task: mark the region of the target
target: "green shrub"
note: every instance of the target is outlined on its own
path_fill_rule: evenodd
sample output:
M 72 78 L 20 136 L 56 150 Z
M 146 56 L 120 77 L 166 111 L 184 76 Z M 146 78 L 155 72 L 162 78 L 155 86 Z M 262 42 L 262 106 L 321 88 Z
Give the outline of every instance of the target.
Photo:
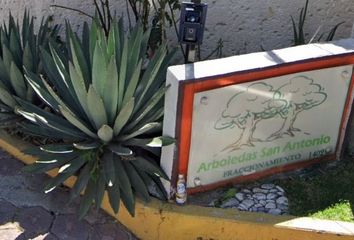
M 47 49 L 49 40 L 57 37 L 58 27 L 51 28 L 49 22 L 49 17 L 45 20 L 42 19 L 38 32 L 34 32 L 34 18 L 29 16 L 29 12 L 25 11 L 22 23 L 22 29 L 21 31 L 19 25 L 10 13 L 8 25 L 0 26 L 0 125 L 6 125 L 19 116 L 15 114 L 15 109 L 18 104 L 15 98 L 15 96 L 26 101 L 32 102 L 35 100 L 33 90 L 25 80 L 24 77 L 24 68 L 36 74 L 40 74 L 42 71 L 42 65 L 39 54 L 39 47 L 41 46 Z
M 79 210 L 81 218 L 86 214 L 93 202 L 99 208 L 106 189 L 112 209 L 118 213 L 120 200 L 123 202 L 130 214 L 134 216 L 135 196 L 139 196 L 145 201 L 150 201 L 149 190 L 154 189 L 154 194 L 162 198 L 166 197 L 160 178 L 168 178 L 153 158 L 158 154 L 157 148 L 173 142 L 171 138 L 161 136 L 161 119 L 163 115 L 163 96 L 168 87 L 165 86 L 165 75 L 172 53 L 167 53 L 166 45 L 162 44 L 151 60 L 145 59 L 149 36 L 149 31 L 145 32 L 139 24 L 128 34 L 124 33 L 122 21 L 114 22 L 107 39 L 101 27 L 94 22 L 90 28 L 85 23 L 81 41 L 67 23 L 67 53 L 59 51 L 52 46 L 49 52 L 41 48 L 41 56 L 48 79 L 39 79 L 37 75 L 29 71 L 25 74 L 27 81 L 42 100 L 51 108 L 48 112 L 20 99 L 21 109 L 17 111 L 33 123 L 21 125 L 33 134 L 62 139 L 65 143 L 53 145 L 47 145 L 34 149 L 29 149 L 27 153 L 38 156 L 40 160 L 26 169 L 35 172 L 44 172 L 54 168 L 59 168 L 59 174 L 49 182 L 45 190 L 49 192 L 71 176 L 77 175 L 78 179 L 71 191 L 71 196 L 76 197 L 85 189 Z M 142 70 L 144 62 L 146 67 Z

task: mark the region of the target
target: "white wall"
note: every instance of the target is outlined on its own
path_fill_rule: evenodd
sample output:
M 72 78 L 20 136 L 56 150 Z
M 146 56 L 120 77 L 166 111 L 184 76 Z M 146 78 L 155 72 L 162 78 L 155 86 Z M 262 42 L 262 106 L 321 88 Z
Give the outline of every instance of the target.
M 227 56 L 251 52 L 260 51 L 262 47 L 267 50 L 290 46 L 292 37 L 293 36 L 290 15 L 298 18 L 299 10 L 304 4 L 306 0 L 205 0 L 209 5 L 208 14 L 203 52 L 204 56 L 215 47 L 219 38 L 224 39 L 224 56 Z M 52 4 L 62 5 L 86 11 L 89 13 L 93 13 L 93 5 L 91 0 L 0 0 L 0 20 L 6 19 L 7 14 L 10 9 L 15 16 L 21 16 L 25 7 L 29 8 L 32 14 L 39 17 L 50 14 L 54 16 L 56 22 L 63 23 L 65 19 L 69 19 L 74 25 L 74 29 L 78 29 L 81 21 L 87 18 L 71 11 L 60 9 L 55 9 L 48 7 Z M 322 25 L 322 31 L 327 31 L 338 22 L 345 21 L 345 24 L 340 27 L 336 39 L 349 37 L 351 32 L 352 25 L 354 18 L 354 4 L 353 0 L 310 0 L 310 10 L 305 28 L 310 35 L 314 33 L 319 26 Z M 119 14 L 126 13 L 125 0 L 112 0 L 114 7 Z

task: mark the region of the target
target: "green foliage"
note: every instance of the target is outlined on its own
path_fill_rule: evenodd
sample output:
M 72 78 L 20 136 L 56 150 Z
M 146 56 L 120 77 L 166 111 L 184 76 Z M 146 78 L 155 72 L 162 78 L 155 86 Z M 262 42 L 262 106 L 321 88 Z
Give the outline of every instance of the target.
M 296 216 L 312 216 L 334 220 L 349 221 L 354 221 L 353 216 L 354 191 L 350 190 L 354 188 L 354 166 L 353 157 L 344 157 L 333 166 L 330 167 L 325 164 L 317 165 L 307 170 L 306 174 L 302 174 L 301 176 L 292 176 L 288 179 L 278 180 L 274 183 L 286 189 L 287 196 L 289 199 L 289 206 L 290 214 Z
M 39 50 L 40 46 L 47 49 L 49 41 L 57 36 L 58 26 L 50 27 L 50 19 L 48 18 L 40 23 L 40 27 L 38 32 L 35 32 L 34 27 L 34 18 L 29 16 L 29 12 L 25 11 L 22 23 L 22 30 L 11 14 L 10 13 L 8 25 L 0 26 L 0 110 L 1 114 L 0 117 L 1 125 L 5 125 L 19 116 L 15 114 L 16 105 L 17 107 L 16 97 L 33 103 L 35 99 L 33 90 L 25 80 L 24 77 L 24 68 L 36 74 L 42 73 L 42 63 L 39 54 Z
M 339 26 L 343 24 L 345 22 L 341 22 L 335 25 L 329 32 L 327 36 L 328 37 L 325 37 L 325 33 L 323 33 L 318 36 L 317 36 L 320 29 L 320 26 L 316 32 L 308 42 L 306 39 L 306 34 L 304 29 L 305 27 L 306 19 L 308 11 L 309 0 L 306 0 L 305 6 L 304 7 L 300 9 L 299 19 L 297 25 L 292 15 L 291 18 L 293 30 L 294 38 L 293 36 L 294 46 L 301 45 L 314 42 L 320 42 L 321 40 L 328 41 L 332 41 Z
M 41 54 L 44 69 L 49 79 L 40 79 L 34 74 L 27 70 L 26 79 L 41 99 L 50 107 L 52 111 L 45 111 L 27 102 L 20 100 L 21 106 L 20 113 L 33 123 L 24 126 L 28 131 L 41 136 L 65 139 L 65 144 L 42 146 L 38 149 L 30 149 L 28 153 L 40 157 L 38 161 L 27 169 L 33 172 L 42 172 L 59 167 L 59 174 L 49 182 L 45 191 L 50 191 L 71 176 L 77 175 L 78 179 L 71 193 L 74 198 L 86 188 L 81 204 L 80 211 L 81 218 L 86 214 L 92 203 L 100 207 L 104 191 L 108 192 L 110 204 L 115 212 L 119 212 L 119 202 L 122 201 L 130 213 L 134 216 L 135 195 L 146 201 L 150 200 L 149 189 L 153 187 L 160 198 L 166 198 L 160 178 L 168 179 L 153 158 L 154 149 L 172 143 L 173 139 L 161 136 L 161 118 L 163 114 L 163 96 L 168 87 L 165 86 L 165 73 L 173 53 L 168 53 L 164 43 L 159 48 L 151 60 L 146 59 L 146 50 L 150 31 L 144 31 L 141 25 L 135 26 L 129 34 L 123 33 L 123 24 L 121 20 L 118 22 L 114 21 L 107 38 L 103 28 L 94 21 L 90 28 L 85 23 L 82 40 L 74 33 L 69 25 L 66 26 L 67 42 L 67 53 L 60 51 L 51 45 L 49 52 L 42 47 Z M 146 68 L 141 67 L 143 62 L 147 62 Z

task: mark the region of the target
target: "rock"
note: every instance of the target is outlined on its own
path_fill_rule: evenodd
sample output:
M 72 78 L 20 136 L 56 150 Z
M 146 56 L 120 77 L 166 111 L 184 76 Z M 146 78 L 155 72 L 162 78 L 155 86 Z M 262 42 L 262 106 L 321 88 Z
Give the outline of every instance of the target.
M 283 196 L 281 197 L 279 197 L 276 201 L 277 205 L 278 204 L 288 205 L 288 198 Z
M 259 204 L 255 204 L 254 207 L 258 208 L 263 207 L 263 205 L 258 203 Z
M 237 209 L 242 211 L 246 211 L 249 209 L 241 203 L 237 208 Z
M 254 201 L 249 199 L 247 199 L 243 201 L 242 202 L 241 204 L 243 205 L 248 209 L 254 205 Z
M 273 200 L 277 198 L 278 196 L 278 195 L 274 193 L 270 193 L 268 194 L 267 194 L 266 198 L 269 200 Z
M 242 192 L 245 193 L 249 193 L 247 194 L 252 193 L 251 190 L 247 189 L 243 189 Z
M 270 203 L 272 202 L 268 203 L 265 205 L 265 208 L 270 209 L 275 209 L 276 208 L 276 204 L 274 203 Z
M 235 196 L 237 200 L 242 201 L 246 198 L 245 197 L 244 193 L 239 193 L 241 192 L 237 193 L 236 192 Z
M 239 201 L 237 199 L 233 198 L 230 199 L 222 203 L 223 204 L 219 207 L 224 208 L 230 208 L 236 206 L 240 205 L 239 204 Z
M 263 206 L 264 206 L 268 203 L 264 200 L 260 200 L 259 203 L 260 204 Z
M 278 193 L 279 191 L 275 188 L 271 189 L 268 191 L 271 193 Z
M 279 186 L 276 186 L 276 189 L 280 192 L 285 193 L 284 189 Z
M 267 199 L 266 202 L 269 203 L 275 203 L 275 200 L 273 199 Z
M 280 196 L 284 196 L 285 194 L 285 192 L 281 192 L 279 191 L 276 193 Z
M 276 186 L 273 184 L 262 184 L 261 187 L 262 189 L 266 189 L 269 190 L 274 188 Z
M 251 196 L 259 201 L 260 200 L 265 200 L 267 198 L 265 194 L 263 193 L 256 193 Z
M 287 211 L 288 209 L 288 205 L 282 204 L 277 204 L 277 208 L 282 209 L 280 210 Z
M 267 194 L 268 192 L 268 190 L 259 188 L 254 188 L 252 191 L 255 193 L 262 193 Z
M 270 214 L 275 215 L 281 215 L 282 211 L 280 209 L 274 208 L 275 209 L 271 209 L 267 212 Z

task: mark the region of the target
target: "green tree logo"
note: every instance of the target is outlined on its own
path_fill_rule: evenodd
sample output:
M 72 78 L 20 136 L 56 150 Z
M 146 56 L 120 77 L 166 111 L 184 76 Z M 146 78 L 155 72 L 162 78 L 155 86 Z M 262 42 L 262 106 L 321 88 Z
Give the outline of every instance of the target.
M 214 127 L 216 130 L 231 129 L 236 127 L 241 130 L 241 134 L 236 137 L 236 141 L 226 147 L 221 151 L 234 151 L 239 149 L 243 146 L 254 146 L 253 142 L 259 142 L 272 141 L 287 135 L 293 137 L 295 131 L 302 131 L 293 126 L 300 113 L 311 109 L 322 104 L 327 99 L 327 95 L 321 85 L 314 83 L 313 79 L 305 76 L 296 76 L 287 83 L 275 89 L 272 85 L 265 83 L 254 83 L 246 87 L 239 85 L 232 86 L 238 90 L 229 100 L 219 119 L 215 123 Z M 257 125 L 262 120 L 273 118 L 279 116 L 284 120 L 280 128 L 266 139 L 258 139 L 253 137 L 254 132 L 256 131 Z
M 218 130 L 237 127 L 241 129 L 241 133 L 235 142 L 227 146 L 223 151 L 227 150 L 232 151 L 239 149 L 242 146 L 254 146 L 253 142 L 258 142 L 263 140 L 254 138 L 253 134 L 256 129 L 257 124 L 262 120 L 272 118 L 275 116 L 287 106 L 287 102 L 282 98 L 275 99 L 274 96 L 275 91 L 271 85 L 264 83 L 255 83 L 250 85 L 246 88 L 242 86 L 234 86 L 240 89 L 236 94 L 231 97 L 226 106 L 219 119 L 215 124 L 214 128 Z
M 294 124 L 298 116 L 301 112 L 309 110 L 315 107 L 320 105 L 327 100 L 327 94 L 323 91 L 324 89 L 318 84 L 314 83 L 313 79 L 309 78 L 305 76 L 298 76 L 291 79 L 289 83 L 285 84 L 278 88 L 274 95 L 274 99 L 283 100 L 287 102 L 287 106 L 277 113 L 284 119 L 284 121 L 280 129 L 269 137 L 270 140 L 282 137 L 285 134 L 292 136 L 294 136 L 294 131 L 302 131 L 299 129 L 294 127 Z

